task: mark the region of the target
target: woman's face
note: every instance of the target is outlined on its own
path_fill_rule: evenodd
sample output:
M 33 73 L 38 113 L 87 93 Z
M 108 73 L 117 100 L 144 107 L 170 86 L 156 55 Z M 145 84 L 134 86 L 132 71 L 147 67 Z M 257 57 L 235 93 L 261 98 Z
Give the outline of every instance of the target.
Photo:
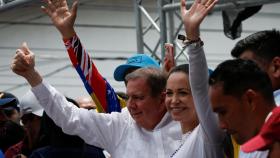
M 174 120 L 182 122 L 187 122 L 192 123 L 193 121 L 197 121 L 197 118 L 193 100 L 191 92 L 191 90 L 188 77 L 186 73 L 180 72 L 173 72 L 169 77 L 167 81 L 166 92 L 166 96 L 165 103 L 167 107 L 167 110 L 170 112 L 173 119 Z

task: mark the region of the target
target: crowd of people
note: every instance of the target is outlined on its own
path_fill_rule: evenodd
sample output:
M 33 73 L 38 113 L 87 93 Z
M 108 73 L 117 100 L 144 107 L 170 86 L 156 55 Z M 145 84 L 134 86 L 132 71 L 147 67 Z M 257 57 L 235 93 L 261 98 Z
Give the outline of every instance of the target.
M 161 67 L 153 58 L 143 54 L 137 54 L 127 59 L 127 62 L 117 67 L 114 72 L 114 78 L 118 81 L 123 81 L 126 88 L 126 94 L 116 92 L 98 70 L 83 46 L 74 28 L 78 5 L 76 0 L 70 9 L 66 0 L 47 0 L 42 10 L 49 16 L 53 24 L 61 34 L 70 59 L 91 97 L 81 97 L 74 100 L 65 96 L 44 80 L 35 67 L 35 55 L 25 43 L 18 49 L 11 63 L 11 68 L 14 73 L 26 79 L 32 88 L 19 101 L 16 96 L 6 92 L 0 92 L 0 157 L 12 158 L 16 157 L 45 158 L 68 157 L 93 157 L 97 158 L 106 157 L 177 158 L 225 158 L 280 158 L 280 107 L 276 107 L 280 102 L 280 32 L 276 30 L 266 30 L 255 33 L 237 42 L 231 53 L 235 59 L 227 60 L 219 64 L 213 71 L 208 68 L 203 45 L 208 43 L 200 38 L 199 26 L 218 1 L 214 0 L 195 0 L 191 7 L 187 10 L 185 0 L 181 0 L 181 15 L 185 30 L 185 36 L 182 41 L 187 50 L 189 58 L 189 63 L 175 66 L 173 47 L 166 44 L 166 56 Z

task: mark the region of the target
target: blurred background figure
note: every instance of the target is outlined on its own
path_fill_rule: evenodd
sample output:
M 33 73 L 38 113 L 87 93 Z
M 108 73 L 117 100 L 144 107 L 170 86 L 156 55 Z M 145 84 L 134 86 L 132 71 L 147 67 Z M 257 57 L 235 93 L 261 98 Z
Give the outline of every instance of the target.
M 0 92 L 0 120 L 11 120 L 17 123 L 19 123 L 20 117 L 19 112 L 19 108 L 18 106 L 19 102 L 16 96 L 10 93 L 6 92 Z
M 23 145 L 23 142 L 26 134 L 23 127 L 20 125 L 20 121 L 19 102 L 17 98 L 17 97 L 10 93 L 6 92 L 0 92 L 0 149 L 3 153 L 5 156 L 5 158 L 12 158 L 16 156 L 20 156 L 21 158 L 21 153 Z
M 42 107 L 35 96 L 32 91 L 29 90 L 20 100 L 20 106 L 21 120 L 23 125 L 27 132 L 27 136 L 24 142 L 22 154 L 30 158 L 56 158 L 64 157 L 71 158 L 82 157 L 87 158 L 85 157 L 105 158 L 104 154 L 102 149 L 92 146 L 85 144 L 83 140 L 79 136 L 68 135 L 63 132 L 61 128 L 56 125 L 53 121 L 44 111 Z M 66 97 L 67 101 L 78 107 L 78 103 L 74 100 Z M 91 98 L 83 100 L 88 102 Z
M 6 154 L 9 149 L 10 148 L 16 144 L 21 143 L 22 144 L 22 142 L 24 138 L 24 131 L 23 127 L 13 121 L 9 120 L 4 120 L 0 121 L 0 149 L 6 156 L 4 157 L 9 158 Z M 9 155 L 18 155 L 21 149 L 17 150 L 19 148 L 13 148 L 13 153 L 9 152 Z
M 26 131 L 26 138 L 24 141 L 23 154 L 27 156 L 28 157 L 32 152 L 34 150 L 40 147 L 46 146 L 47 144 L 47 140 L 42 132 L 41 127 L 41 122 L 44 110 L 43 109 L 32 92 L 32 91 L 29 90 L 20 100 L 20 108 L 21 122 L 23 125 Z
M 93 101 L 91 97 L 87 96 L 80 96 L 82 97 L 78 97 L 76 100 L 77 103 L 80 108 L 89 109 L 87 110 L 96 109 L 96 105 L 94 101 Z
M 79 158 L 77 157 L 86 158 L 105 158 L 105 155 L 103 153 L 103 149 L 93 146 L 87 144 L 79 137 L 78 136 L 65 134 L 60 127 L 56 125 L 52 119 L 44 112 L 41 123 L 41 129 L 43 133 L 43 134 L 48 141 L 48 145 L 44 147 L 38 149 L 33 152 L 29 158 L 60 158 L 64 157 L 71 158 Z M 78 107 L 78 103 L 74 100 L 66 97 L 67 101 L 72 103 L 73 105 Z M 90 99 L 85 99 L 83 100 L 88 102 L 92 99 L 91 98 L 87 97 Z M 84 99 L 81 96 L 82 100 Z M 93 108 L 88 108 L 91 109 Z

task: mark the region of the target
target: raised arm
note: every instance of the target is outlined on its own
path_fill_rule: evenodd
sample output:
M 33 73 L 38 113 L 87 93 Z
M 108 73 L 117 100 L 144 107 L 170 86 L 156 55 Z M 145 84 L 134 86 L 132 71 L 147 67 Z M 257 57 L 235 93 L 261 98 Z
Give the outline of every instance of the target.
M 193 46 L 192 44 L 188 46 L 189 61 L 190 67 L 190 76 L 189 74 L 190 79 L 191 89 L 194 101 L 197 114 L 201 125 L 205 133 L 205 140 L 209 141 L 212 143 L 221 143 L 224 137 L 221 131 L 218 126 L 218 121 L 215 115 L 212 111 L 208 94 L 208 69 L 204 52 L 200 40 L 199 31 L 199 27 L 204 18 L 205 18 L 211 9 L 213 8 L 217 1 L 210 0 L 207 2 L 201 2 L 200 0 L 196 0 L 189 10 L 186 9 L 185 0 L 181 0 L 181 12 L 186 34 L 188 40 L 183 43 L 186 43 L 190 41 L 194 41 Z M 196 45 L 197 41 L 201 45 Z
M 84 139 L 86 143 L 107 149 L 108 150 L 113 150 L 113 148 L 117 146 L 122 134 L 126 129 L 128 118 L 128 113 L 114 113 L 109 115 L 107 114 L 101 114 L 91 110 L 89 111 L 83 108 L 79 108 L 66 100 L 65 96 L 56 90 L 55 88 L 43 81 L 41 76 L 35 68 L 35 60 L 34 55 L 29 49 L 25 42 L 20 49 L 18 49 L 16 54 L 12 62 L 11 67 L 12 71 L 21 76 L 25 78 L 32 87 L 32 91 L 46 112 L 54 121 L 57 125 L 61 127 L 65 133 L 72 135 L 77 135 Z
M 74 25 L 77 14 L 78 0 L 74 1 L 70 10 L 66 0 L 50 1 L 46 1 L 46 5 L 42 7 L 42 10 L 49 16 L 52 21 L 54 25 L 62 35 L 64 43 L 66 47 L 71 61 L 76 70 L 83 82 L 86 89 L 91 96 L 95 102 L 97 106 L 97 110 L 100 112 L 107 112 L 120 111 L 121 107 L 125 106 L 124 102 L 121 98 L 117 96 L 110 84 L 104 79 L 95 66 L 89 55 L 83 47 L 79 38 L 75 32 Z

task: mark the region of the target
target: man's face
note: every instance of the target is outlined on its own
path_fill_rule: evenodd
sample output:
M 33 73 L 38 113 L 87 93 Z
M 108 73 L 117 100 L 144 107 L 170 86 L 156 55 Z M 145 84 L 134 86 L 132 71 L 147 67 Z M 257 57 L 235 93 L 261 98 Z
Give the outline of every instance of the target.
M 4 121 L 7 120 L 7 117 L 1 108 L 0 111 L 0 121 Z
M 150 94 L 150 88 L 147 84 L 145 79 L 143 78 L 139 78 L 135 79 L 130 79 L 127 84 L 127 97 L 128 95 L 127 107 L 131 115 L 136 122 L 137 124 L 146 129 L 151 130 L 157 125 L 165 113 L 166 111 L 164 103 L 164 93 L 161 95 L 157 97 L 152 97 Z
M 234 137 L 236 141 L 238 144 L 242 144 L 248 140 L 256 134 L 255 132 L 255 128 L 253 120 L 251 116 L 250 107 L 244 100 L 245 97 L 242 97 L 239 99 L 230 95 L 224 95 L 223 92 L 223 86 L 221 85 L 212 85 L 209 90 L 209 94 L 213 111 L 218 114 L 220 128 L 221 128 L 225 130 Z
M 1 122 L 3 120 L 10 120 L 14 122 L 19 124 L 20 122 L 20 115 L 18 111 L 16 109 L 12 108 L 6 108 L 4 109 L 0 109 L 0 118 Z
M 33 145 L 36 142 L 39 135 L 39 133 L 41 125 L 41 117 L 35 115 L 31 113 L 29 114 L 24 114 L 21 119 L 24 127 L 24 129 L 25 127 L 28 133 L 27 135 L 31 137 L 30 138 Z
M 13 112 L 11 116 L 10 117 L 11 120 L 19 124 L 20 122 L 20 113 L 15 109 L 13 109 Z

